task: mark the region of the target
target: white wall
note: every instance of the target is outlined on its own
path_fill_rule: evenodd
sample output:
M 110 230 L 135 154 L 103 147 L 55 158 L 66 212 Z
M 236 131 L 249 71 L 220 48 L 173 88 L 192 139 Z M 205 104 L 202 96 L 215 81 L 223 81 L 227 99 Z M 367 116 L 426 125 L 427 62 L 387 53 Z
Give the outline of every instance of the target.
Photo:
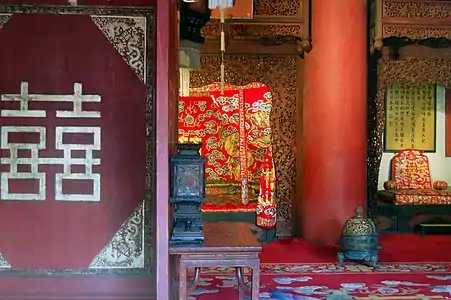
M 431 176 L 433 181 L 441 180 L 445 181 L 451 186 L 451 157 L 445 157 L 445 118 L 446 114 L 445 105 L 445 88 L 440 86 L 437 89 L 437 108 L 436 123 L 436 153 L 425 153 L 428 157 L 430 165 Z M 383 153 L 382 158 L 379 175 L 378 186 L 379 190 L 383 189 L 383 183 L 389 179 L 391 171 L 390 168 L 390 162 L 395 153 Z

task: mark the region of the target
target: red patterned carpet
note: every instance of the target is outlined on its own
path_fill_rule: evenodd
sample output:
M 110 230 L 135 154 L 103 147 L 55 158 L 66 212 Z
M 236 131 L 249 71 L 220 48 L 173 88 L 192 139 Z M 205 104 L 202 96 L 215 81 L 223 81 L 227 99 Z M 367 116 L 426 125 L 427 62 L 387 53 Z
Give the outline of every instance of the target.
M 353 263 L 347 263 L 340 267 L 335 264 L 336 249 L 318 247 L 308 244 L 301 240 L 278 242 L 263 246 L 261 273 L 261 290 L 260 299 L 288 300 L 293 299 L 311 300 L 316 299 L 451 299 L 451 236 L 427 236 L 391 234 L 380 237 L 380 244 L 384 247 L 380 254 L 380 265 L 375 269 L 364 265 Z M 200 285 L 189 299 L 204 300 L 234 299 L 238 297 L 233 270 L 220 268 L 202 270 Z

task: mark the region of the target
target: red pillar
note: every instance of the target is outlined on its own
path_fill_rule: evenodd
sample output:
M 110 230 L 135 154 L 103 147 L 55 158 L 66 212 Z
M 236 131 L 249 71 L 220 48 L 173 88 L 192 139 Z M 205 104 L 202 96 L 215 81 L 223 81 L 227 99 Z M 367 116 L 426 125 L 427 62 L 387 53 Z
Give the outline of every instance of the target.
M 304 238 L 309 242 L 326 245 L 333 245 L 338 242 L 344 222 L 353 215 L 356 205 L 366 205 L 367 91 L 367 54 L 368 50 L 367 29 L 367 12 L 366 1 L 358 0 L 312 0 L 311 9 L 312 51 L 306 55 L 305 64 L 303 134 L 302 196 L 299 214 Z

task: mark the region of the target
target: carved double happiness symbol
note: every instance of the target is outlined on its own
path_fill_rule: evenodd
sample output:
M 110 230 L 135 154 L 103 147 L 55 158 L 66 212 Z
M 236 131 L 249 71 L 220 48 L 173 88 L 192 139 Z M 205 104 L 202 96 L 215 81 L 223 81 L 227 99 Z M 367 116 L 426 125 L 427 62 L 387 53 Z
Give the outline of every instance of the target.
M 93 172 L 93 166 L 100 165 L 101 159 L 93 157 L 93 150 L 101 151 L 101 127 L 83 126 L 55 126 L 55 150 L 63 151 L 63 157 L 41 157 L 40 152 L 47 150 L 47 131 L 45 126 L 1 126 L 1 149 L 9 150 L 9 157 L 2 157 L 0 161 L 2 165 L 9 165 L 9 172 L 1 172 L 1 200 L 45 200 L 47 195 L 46 173 L 40 171 L 40 166 L 47 165 L 59 165 L 63 167 L 63 173 L 55 173 L 55 200 L 64 201 L 100 201 L 101 175 Z M 18 102 L 19 109 L 1 109 L 1 118 L 28 118 L 39 119 L 47 117 L 47 110 L 30 109 L 30 105 L 34 102 L 67 102 L 72 103 L 73 109 L 69 111 L 61 110 L 56 110 L 56 118 L 101 118 L 100 111 L 83 111 L 83 103 L 96 102 L 100 103 L 102 98 L 98 95 L 82 95 L 82 84 L 74 83 L 74 94 L 68 95 L 28 94 L 28 82 L 22 82 L 20 94 L 7 94 L 1 95 L 1 101 L 10 102 Z M 87 180 L 93 183 L 92 193 L 88 194 L 63 193 L 63 182 L 67 180 Z M 33 193 L 25 192 L 10 191 L 10 184 L 11 180 L 32 180 L 37 181 L 38 185 L 37 191 Z M 70 143 L 65 142 L 65 135 L 92 135 L 92 144 Z M 35 141 L 18 141 L 11 137 L 18 134 L 39 136 Z M 81 151 L 85 154 L 84 158 L 73 158 L 73 151 Z M 73 172 L 73 167 L 79 165 L 84 166 L 84 173 Z M 25 151 L 29 153 L 28 157 L 21 157 L 19 151 Z M 18 166 L 28 166 L 27 171 L 20 171 Z

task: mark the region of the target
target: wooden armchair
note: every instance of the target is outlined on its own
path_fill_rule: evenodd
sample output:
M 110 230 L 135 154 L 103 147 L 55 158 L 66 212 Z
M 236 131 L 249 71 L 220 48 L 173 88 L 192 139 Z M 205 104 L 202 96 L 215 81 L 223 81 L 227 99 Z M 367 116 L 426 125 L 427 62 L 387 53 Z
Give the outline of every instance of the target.
M 392 162 L 392 179 L 384 183 L 384 190 L 378 191 L 378 217 L 387 220 L 390 225 L 386 231 L 407 232 L 412 232 L 416 226 L 421 224 L 426 220 L 435 217 L 441 218 L 445 215 L 451 215 L 451 191 L 448 187 L 447 183 L 443 181 L 432 182 L 430 171 L 428 158 L 421 151 L 413 149 L 409 149 L 401 151 L 394 156 Z
M 394 157 L 392 163 L 392 180 L 385 182 L 383 191 L 379 191 L 379 199 L 397 205 L 435 205 L 440 204 L 451 205 L 451 191 L 447 189 L 449 185 L 443 181 L 437 181 L 433 183 L 431 178 L 428 158 L 421 151 L 413 149 L 399 151 Z

